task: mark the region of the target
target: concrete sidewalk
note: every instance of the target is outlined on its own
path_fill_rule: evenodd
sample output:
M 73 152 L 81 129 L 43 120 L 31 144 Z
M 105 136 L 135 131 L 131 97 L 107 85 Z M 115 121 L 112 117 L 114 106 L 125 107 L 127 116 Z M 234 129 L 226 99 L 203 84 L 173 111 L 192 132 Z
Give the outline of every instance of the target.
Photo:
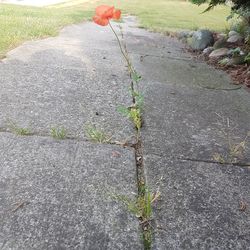
M 115 142 L 133 141 L 135 131 L 132 124 L 116 111 L 120 105 L 130 106 L 132 102 L 129 92 L 129 79 L 126 67 L 113 34 L 107 27 L 100 27 L 90 22 L 64 28 L 58 37 L 26 43 L 10 52 L 5 60 L 0 63 L 0 81 L 1 85 L 0 104 L 0 249 L 143 249 L 139 220 L 119 201 L 114 199 L 110 193 L 133 200 L 137 192 L 135 153 L 133 148 L 104 143 L 93 143 L 86 136 L 85 127 L 90 125 L 102 130 Z M 153 206 L 153 249 L 250 249 L 250 171 L 248 167 L 224 165 L 209 162 L 216 153 L 228 156 L 228 144 L 222 132 L 230 130 L 230 135 L 233 141 L 241 142 L 250 129 L 250 94 L 244 89 L 234 90 L 227 75 L 195 60 L 183 50 L 183 45 L 170 38 L 137 28 L 135 18 L 127 17 L 122 25 L 127 45 L 134 65 L 143 78 L 141 86 L 145 101 L 143 114 L 144 124 L 142 130 L 143 156 L 147 184 L 152 191 L 159 189 L 162 197 Z M 50 131 L 51 127 L 67 129 L 67 137 L 64 141 L 51 138 Z M 15 124 L 19 128 L 29 127 L 33 134 L 29 136 L 16 136 L 10 124 Z M 249 162 L 249 148 L 247 148 L 240 161 Z M 215 88 L 209 90 L 206 86 Z
M 226 74 L 194 59 L 183 50 L 183 45 L 176 40 L 135 28 L 133 18 L 128 18 L 124 28 L 126 32 L 127 44 L 137 70 L 143 75 L 143 81 L 141 87 L 145 99 L 144 118 L 144 125 L 142 129 L 144 152 L 144 163 L 149 187 L 153 190 L 159 189 L 162 195 L 160 200 L 154 206 L 155 223 L 154 227 L 155 239 L 152 249 L 250 249 L 250 167 L 232 166 L 228 164 L 222 165 L 210 162 L 215 154 L 222 154 L 225 160 L 231 156 L 228 140 L 237 145 L 245 139 L 250 130 L 250 95 L 245 89 L 235 90 L 235 86 Z M 249 136 L 248 145 L 240 161 L 250 164 Z M 243 205 L 247 206 L 246 211 Z

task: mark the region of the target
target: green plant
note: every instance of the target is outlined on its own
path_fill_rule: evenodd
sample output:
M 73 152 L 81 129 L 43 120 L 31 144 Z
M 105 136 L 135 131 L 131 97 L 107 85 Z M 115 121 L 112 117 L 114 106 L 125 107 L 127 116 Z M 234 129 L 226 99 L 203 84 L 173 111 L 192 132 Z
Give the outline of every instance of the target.
M 235 163 L 239 162 L 244 158 L 248 142 L 249 136 L 250 138 L 250 130 L 247 134 L 243 140 L 236 140 L 234 135 L 233 137 L 232 133 L 233 135 L 233 130 L 230 126 L 230 122 L 228 118 L 226 121 L 227 125 L 227 127 L 222 129 L 220 129 L 222 134 L 223 139 L 227 140 L 226 141 L 226 146 L 227 150 L 224 154 L 215 152 L 212 157 L 213 159 L 214 160 L 220 163 Z
M 133 121 L 133 122 L 138 132 L 142 125 L 142 120 L 141 109 L 143 102 L 143 98 L 138 89 L 138 84 L 141 79 L 141 77 L 135 69 L 130 59 L 127 49 L 126 44 L 121 41 L 111 23 L 110 24 L 110 19 L 114 18 L 119 19 L 121 14 L 120 10 L 115 10 L 114 7 L 108 6 L 101 6 L 96 8 L 96 14 L 93 19 L 98 25 L 104 26 L 108 25 L 115 36 L 119 46 L 120 51 L 122 55 L 126 62 L 130 76 L 131 80 L 131 86 L 130 84 L 131 91 L 131 95 L 133 102 L 133 106 L 128 108 L 123 108 L 125 107 L 120 108 L 120 111 Z M 123 32 L 121 26 L 119 26 L 122 39 L 124 37 Z
M 134 124 L 136 129 L 139 131 L 142 125 L 142 116 L 140 108 L 135 106 L 130 107 L 126 108 L 128 107 L 121 106 L 117 109 L 118 111 L 119 112 L 130 119 L 133 123 Z
M 221 65 L 225 65 L 229 62 L 229 58 L 224 58 L 219 61 L 217 62 Z
M 50 131 L 51 136 L 55 139 L 61 139 L 61 140 L 66 138 L 66 130 L 62 127 L 63 128 L 52 127 Z
M 137 130 L 139 131 L 142 125 L 142 121 L 141 112 L 139 108 L 137 107 L 131 107 L 129 111 L 129 116 L 130 118 L 133 122 Z
M 250 137 L 250 132 L 248 132 L 248 133 L 244 139 L 245 140 L 243 140 L 239 142 L 232 141 L 230 138 L 228 144 L 229 146 L 229 157 L 232 162 L 234 162 L 244 157 L 245 152 L 246 150 L 248 139 L 249 135 Z
M 11 132 L 16 133 L 14 134 L 23 136 L 27 135 L 31 135 L 31 132 L 29 128 L 23 128 L 18 126 L 13 122 L 9 122 L 9 125 Z
M 236 57 L 240 55 L 241 51 L 242 50 L 238 47 L 233 49 L 232 50 L 232 57 Z
M 152 218 L 152 205 L 160 196 L 160 192 L 158 191 L 154 194 L 151 193 L 148 188 L 143 185 L 140 190 L 139 193 L 138 197 L 136 199 L 132 199 L 125 195 L 115 194 L 117 193 L 109 193 L 109 196 L 113 199 L 122 203 L 126 208 L 126 209 L 140 219 L 142 227 L 143 232 L 142 236 L 144 244 L 144 249 L 149 250 L 151 249 L 152 241 L 152 234 L 150 222 Z
M 152 246 L 152 234 L 151 230 L 144 230 L 143 236 L 144 248 L 146 250 L 150 250 Z
M 133 105 L 127 108 L 123 106 L 117 109 L 119 111 L 131 120 L 134 124 L 137 130 L 136 137 L 137 135 L 136 150 L 136 158 L 142 158 L 142 156 L 138 157 L 138 150 L 140 143 L 140 129 L 142 125 L 142 116 L 141 112 L 143 104 L 143 98 L 139 91 L 138 85 L 141 77 L 137 72 L 134 67 L 130 59 L 128 51 L 126 45 L 126 43 L 122 43 L 115 30 L 110 22 L 110 19 L 115 18 L 115 19 L 120 18 L 121 12 L 120 10 L 116 10 L 111 6 L 100 6 L 96 8 L 96 14 L 93 19 L 96 24 L 104 26 L 109 25 L 117 40 L 121 53 L 125 60 L 131 80 L 130 85 L 130 92 L 132 99 Z M 125 204 L 128 210 L 136 215 L 140 220 L 142 225 L 144 246 L 145 249 L 151 249 L 152 234 L 149 222 L 151 218 L 152 212 L 151 204 L 152 198 L 151 194 L 145 185 L 144 177 L 140 178 L 142 176 L 137 173 L 138 189 L 138 198 L 134 201 L 130 199 L 125 196 L 117 195 L 113 195 L 113 198 L 120 201 Z M 120 25 L 120 32 L 122 40 L 124 37 L 121 26 Z M 140 164 L 137 159 L 136 165 L 138 170 L 138 165 Z M 92 135 L 96 136 L 96 132 Z
M 250 51 L 246 56 L 244 60 L 249 66 L 250 63 Z
M 85 127 L 85 131 L 87 136 L 91 141 L 99 143 L 106 143 L 110 142 L 111 138 L 112 137 L 108 137 L 104 132 L 104 131 L 101 130 L 96 128 L 96 127 L 92 125 L 88 125 Z
M 152 205 L 153 196 L 147 187 L 144 192 L 135 199 L 134 200 L 125 195 L 122 195 L 114 193 L 109 193 L 109 195 L 111 198 L 120 202 L 128 209 L 128 211 L 135 215 L 136 217 L 140 218 L 143 223 L 150 220 L 152 216 Z
M 227 3 L 227 0 L 191 0 L 192 3 L 200 5 L 208 2 L 209 6 L 208 7 L 205 11 L 208 11 L 215 7 L 216 5 L 225 4 Z M 232 10 L 237 10 L 241 9 L 246 10 L 250 9 L 250 2 L 247 0 L 231 0 L 232 4 Z
M 14 130 L 14 132 L 18 135 L 22 135 L 22 136 L 26 135 L 30 135 L 31 133 L 29 129 L 27 128 L 17 128 L 17 126 Z
M 248 136 L 246 136 L 246 138 L 240 142 L 235 142 L 230 139 L 230 140 L 228 143 L 228 152 L 225 154 L 215 153 L 213 156 L 213 160 L 214 160 L 220 163 L 236 163 L 240 161 L 244 156 L 246 149 L 247 142 Z

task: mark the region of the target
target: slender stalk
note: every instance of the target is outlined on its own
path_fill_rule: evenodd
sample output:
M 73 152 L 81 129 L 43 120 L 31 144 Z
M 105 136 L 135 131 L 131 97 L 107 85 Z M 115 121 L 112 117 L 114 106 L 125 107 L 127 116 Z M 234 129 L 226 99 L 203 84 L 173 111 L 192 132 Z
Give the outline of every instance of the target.
M 109 25 L 117 40 L 119 45 L 120 50 L 127 63 L 129 70 L 130 73 L 133 73 L 134 71 L 130 61 L 127 54 L 124 50 L 122 46 L 121 42 L 118 36 L 110 22 L 109 21 Z
M 124 49 L 119 38 L 113 27 L 109 21 L 109 25 L 116 38 L 121 52 L 123 56 L 127 63 L 128 68 L 131 79 L 131 88 L 133 93 L 134 91 L 134 83 L 132 74 L 135 74 L 135 72 L 131 64 L 126 47 Z M 136 103 L 135 97 L 132 94 L 133 103 Z

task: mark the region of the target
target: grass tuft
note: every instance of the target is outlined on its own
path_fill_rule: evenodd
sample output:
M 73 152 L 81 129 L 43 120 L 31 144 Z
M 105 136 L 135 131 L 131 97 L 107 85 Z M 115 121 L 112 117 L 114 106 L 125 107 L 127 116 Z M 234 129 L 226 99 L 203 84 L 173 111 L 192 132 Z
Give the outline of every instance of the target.
M 99 129 L 92 125 L 88 125 L 85 127 L 85 131 L 88 138 L 92 141 L 98 143 L 106 143 L 110 142 L 111 138 L 106 135 L 105 132 Z
M 66 139 L 66 130 L 63 128 L 58 128 L 54 127 L 52 128 L 51 128 L 50 132 L 51 136 L 55 139 L 59 139 L 61 140 Z
M 29 128 L 26 128 L 20 127 L 16 124 L 13 122 L 9 121 L 9 127 L 12 133 L 13 133 L 17 135 L 24 136 L 31 135 L 31 132 Z

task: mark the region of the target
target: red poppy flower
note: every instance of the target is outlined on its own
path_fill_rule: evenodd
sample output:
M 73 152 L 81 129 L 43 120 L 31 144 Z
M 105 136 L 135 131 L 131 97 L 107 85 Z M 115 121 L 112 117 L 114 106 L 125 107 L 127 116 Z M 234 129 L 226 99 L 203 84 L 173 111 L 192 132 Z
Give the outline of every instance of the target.
M 114 6 L 101 5 L 96 8 L 96 13 L 94 17 L 93 16 L 93 21 L 97 24 L 103 26 L 109 25 L 108 24 L 110 19 L 116 19 L 116 20 L 120 19 L 121 13 L 121 11 L 114 8 Z

